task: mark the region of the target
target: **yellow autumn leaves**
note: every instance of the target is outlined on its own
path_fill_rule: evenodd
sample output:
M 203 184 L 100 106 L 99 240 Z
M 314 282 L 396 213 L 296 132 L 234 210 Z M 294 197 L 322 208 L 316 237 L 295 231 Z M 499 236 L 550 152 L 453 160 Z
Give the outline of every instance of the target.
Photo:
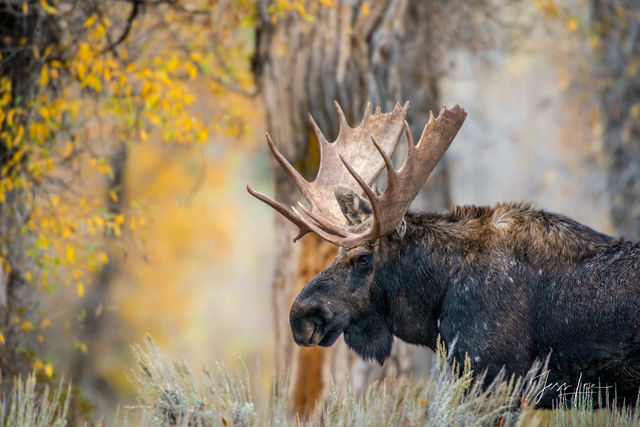
M 121 213 L 110 213 L 104 208 L 107 202 L 119 203 L 118 189 L 102 190 L 100 176 L 113 178 L 113 170 L 107 156 L 116 143 L 104 140 L 104 134 L 126 143 L 150 143 L 149 129 L 165 141 L 188 144 L 206 142 L 209 137 L 209 128 L 192 108 L 196 98 L 187 82 L 198 76 L 198 61 L 204 61 L 204 54 L 197 52 L 184 53 L 176 47 L 158 51 L 150 57 L 138 53 L 134 61 L 125 46 L 119 49 L 117 58 L 109 49 L 108 30 L 112 25 L 108 15 L 92 14 L 83 21 L 84 34 L 66 34 L 60 39 L 76 49 L 67 59 L 59 56 L 60 46 L 48 45 L 41 51 L 34 47 L 24 47 L 32 50 L 34 59 L 42 62 L 39 78 L 40 93 L 27 105 L 23 100 L 13 100 L 11 82 L 6 78 L 0 79 L 0 139 L 13 151 L 0 172 L 0 202 L 7 202 L 7 193 L 18 194 L 24 199 L 16 202 L 34 207 L 28 220 L 12 233 L 34 233 L 33 244 L 24 250 L 38 271 L 28 271 L 24 274 L 46 290 L 55 283 L 75 284 L 78 297 L 83 297 L 92 274 L 100 270 L 108 260 L 105 251 L 98 249 L 103 236 L 121 237 L 126 223 L 132 231 L 146 224 L 144 208 L 133 204 Z M 43 193 L 37 191 L 50 182 L 64 183 Z M 56 13 L 55 7 L 43 0 L 41 7 L 48 13 Z M 49 90 L 52 86 L 64 88 L 53 93 Z M 29 13 L 26 1 L 22 12 Z
M 38 300 L 65 289 L 65 296 L 86 300 L 99 273 L 110 260 L 116 260 L 125 246 L 123 237 L 136 242 L 153 227 L 155 209 L 126 190 L 127 182 L 113 183 L 120 172 L 114 154 L 123 147 L 128 154 L 132 147 L 170 147 L 182 153 L 208 142 L 214 134 L 233 137 L 247 133 L 249 128 L 245 121 L 246 109 L 242 103 L 230 102 L 224 81 L 232 81 L 236 87 L 249 92 L 254 87 L 247 54 L 253 46 L 252 31 L 237 40 L 233 35 L 242 21 L 251 24 L 252 1 L 233 3 L 228 10 L 218 10 L 216 2 L 180 1 L 181 7 L 151 6 L 136 18 L 124 37 L 131 5 L 99 2 L 95 13 L 70 7 L 74 2 L 63 0 L 38 0 L 21 3 L 23 14 L 48 14 L 47 19 L 65 19 L 55 42 L 42 46 L 29 39 L 21 39 L 17 44 L 33 63 L 34 75 L 27 75 L 33 90 L 28 99 L 15 95 L 19 85 L 7 78 L 0 78 L 0 140 L 8 149 L 7 158 L 0 166 L 0 202 L 24 212 L 0 242 L 0 268 L 21 277 Z M 14 342 L 17 333 L 42 343 L 49 335 L 42 330 L 51 326 L 51 320 L 20 314 L 16 322 L 0 329 L 0 346 Z M 33 352 L 32 367 L 50 378 L 54 373 L 52 361 Z M 78 309 L 75 303 L 64 309 L 70 311 L 53 318 L 56 326 L 63 325 L 61 318 L 76 318 L 71 311 Z M 202 107 L 202 98 L 219 104 L 214 111 Z M 75 342 L 75 351 L 92 351 L 86 342 Z M 190 16 L 185 10 L 199 10 Z M 183 185 L 187 192 L 194 184 Z M 214 74 L 223 78 L 207 79 Z M 127 163 L 123 167 L 137 168 Z

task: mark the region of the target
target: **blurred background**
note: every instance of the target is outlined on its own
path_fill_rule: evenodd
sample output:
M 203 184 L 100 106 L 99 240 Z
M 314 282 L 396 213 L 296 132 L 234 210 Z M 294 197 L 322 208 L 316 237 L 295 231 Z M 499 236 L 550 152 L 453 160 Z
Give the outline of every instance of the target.
M 339 122 L 332 103 L 338 99 L 352 126 L 359 124 L 367 101 L 389 112 L 397 102 L 411 101 L 409 122 L 416 141 L 431 111 L 458 104 L 469 113 L 464 126 L 412 208 L 442 210 L 456 204 L 490 205 L 502 201 L 529 201 L 546 210 L 563 213 L 598 230 L 631 239 L 640 238 L 640 4 L 634 0 L 494 0 L 490 1 L 328 0 L 122 0 L 114 2 L 98 0 L 4 0 L 0 2 L 0 363 L 5 393 L 12 376 L 35 371 L 42 381 L 54 383 L 64 376 L 74 383 L 74 406 L 79 418 L 111 420 L 117 406 L 135 403 L 128 375 L 135 364 L 130 347 L 150 334 L 165 353 L 196 365 L 220 362 L 237 369 L 241 358 L 252 372 L 261 371 L 266 388 L 274 372 L 289 371 L 293 406 L 302 415 L 327 396 L 331 376 L 342 387 L 348 372 L 356 390 L 385 375 L 423 374 L 429 368 L 430 351 L 395 342 L 392 358 L 381 367 L 361 362 L 340 342 L 330 349 L 295 348 L 288 327 L 288 309 L 298 290 L 327 264 L 337 249 L 311 235 L 293 245 L 294 227 L 246 192 L 247 184 L 290 205 L 299 198 L 294 186 L 267 154 L 264 134 L 268 130 L 278 148 L 306 177 L 313 178 L 319 161 L 317 142 L 305 114 L 310 112 L 330 141 L 336 137 Z

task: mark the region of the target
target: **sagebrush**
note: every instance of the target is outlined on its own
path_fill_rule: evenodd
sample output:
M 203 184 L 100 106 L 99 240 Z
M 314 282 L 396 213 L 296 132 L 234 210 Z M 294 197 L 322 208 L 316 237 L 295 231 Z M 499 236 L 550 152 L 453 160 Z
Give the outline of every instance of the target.
M 135 384 L 138 403 L 116 417 L 118 425 L 167 426 L 345 426 L 380 426 L 385 425 L 422 426 L 572 426 L 640 426 L 640 405 L 594 410 L 594 403 L 606 405 L 607 399 L 586 386 L 577 392 L 562 394 L 553 411 L 533 410 L 535 404 L 545 387 L 546 364 L 537 362 L 523 378 L 499 376 L 488 387 L 482 388 L 482 376 L 474 376 L 469 364 L 459 366 L 447 356 L 443 346 L 439 346 L 436 361 L 428 379 L 392 378 L 374 383 L 358 396 L 348 387 L 344 392 L 332 387 L 327 405 L 318 406 L 309 419 L 302 420 L 293 415 L 288 398 L 288 378 L 274 378 L 270 395 L 266 396 L 260 391 L 258 378 L 251 381 L 248 369 L 243 365 L 239 373 L 233 373 L 220 363 L 211 370 L 203 367 L 200 375 L 196 375 L 186 363 L 180 360 L 171 360 L 162 353 L 151 338 L 147 337 L 143 346 L 133 346 L 138 365 L 130 377 Z M 46 386 L 39 390 L 34 374 L 24 380 L 16 378 L 11 395 L 1 397 L 0 426 L 66 426 L 70 424 L 69 401 L 71 385 L 63 381 L 54 394 Z

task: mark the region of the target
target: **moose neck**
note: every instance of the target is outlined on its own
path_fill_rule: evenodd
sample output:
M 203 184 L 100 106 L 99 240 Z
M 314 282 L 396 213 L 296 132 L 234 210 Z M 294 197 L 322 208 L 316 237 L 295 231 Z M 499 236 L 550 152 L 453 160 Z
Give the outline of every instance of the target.
M 438 332 L 438 320 L 443 298 L 453 276 L 464 259 L 465 253 L 463 246 L 457 243 L 453 229 L 462 226 L 451 222 L 444 228 L 443 218 L 437 214 L 407 214 L 406 218 L 407 228 L 401 244 L 386 241 L 389 257 L 379 274 L 380 289 L 384 289 L 384 294 L 387 310 L 387 320 L 394 335 L 409 343 L 424 345 L 435 348 Z

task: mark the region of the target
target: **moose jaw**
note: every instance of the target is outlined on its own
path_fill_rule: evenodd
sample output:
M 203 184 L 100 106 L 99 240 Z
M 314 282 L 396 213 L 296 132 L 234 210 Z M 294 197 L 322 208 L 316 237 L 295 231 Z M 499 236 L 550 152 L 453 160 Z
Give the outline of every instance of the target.
M 405 341 L 435 349 L 438 334 L 459 362 L 469 355 L 474 372 L 484 373 L 487 385 L 503 368 L 510 374 L 524 375 L 534 362 L 549 357 L 547 382 L 576 387 L 581 382 L 616 387 L 617 403 L 636 403 L 640 381 L 640 251 L 636 243 L 613 239 L 562 215 L 541 211 L 528 204 L 499 204 L 493 207 L 458 206 L 445 213 L 406 213 L 411 203 L 461 127 L 467 114 L 460 108 L 442 109 L 437 119 L 431 115 L 417 145 L 413 143 L 406 119 L 409 104 L 397 105 L 391 113 L 371 112 L 368 105 L 361 124 L 352 129 L 336 102 L 341 127 L 336 141 L 330 144 L 309 116 L 320 145 L 321 161 L 316 179 L 309 183 L 283 158 L 267 134 L 268 145 L 277 161 L 292 178 L 309 204 L 289 208 L 247 186 L 249 192 L 285 216 L 300 229 L 295 241 L 310 231 L 341 248 L 335 260 L 305 286 L 294 302 L 289 317 L 295 343 L 306 346 L 331 345 L 343 333 L 346 344 L 365 359 L 373 358 L 382 364 L 389 355 L 394 335 Z M 404 165 L 396 172 L 390 160 L 404 129 L 409 149 Z M 383 168 L 387 171 L 387 186 L 381 195 L 371 185 Z M 551 389 L 539 402 L 542 407 L 551 407 L 555 395 Z

